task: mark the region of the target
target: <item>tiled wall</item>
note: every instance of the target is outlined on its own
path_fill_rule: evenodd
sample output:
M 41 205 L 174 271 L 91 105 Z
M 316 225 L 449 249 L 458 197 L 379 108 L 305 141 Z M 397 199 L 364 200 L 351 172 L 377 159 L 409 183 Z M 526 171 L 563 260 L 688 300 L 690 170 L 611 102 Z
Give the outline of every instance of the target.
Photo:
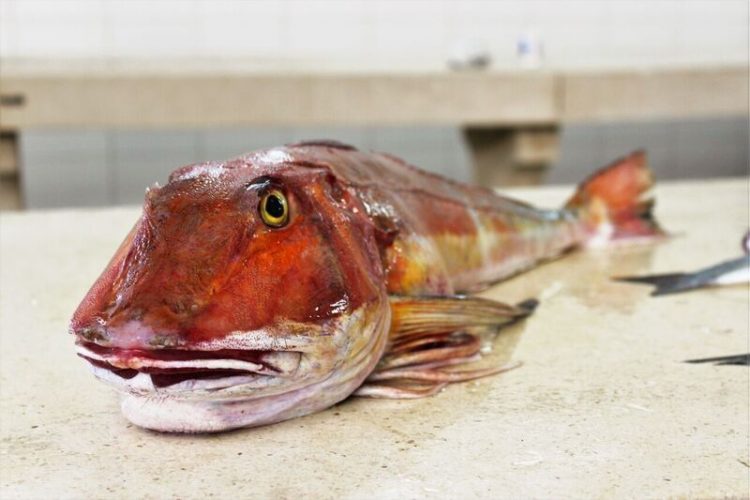
M 521 35 L 532 32 L 544 46 L 544 65 L 563 67 L 748 63 L 748 0 L 727 0 L 293 0 L 0 0 L 0 57 L 255 58 L 259 60 L 301 62 L 314 69 L 314 61 L 342 61 L 347 65 L 442 67 L 457 47 L 470 42 L 487 48 L 496 66 L 517 66 L 516 43 Z M 416 164 L 462 180 L 471 179 L 470 157 L 459 130 L 451 127 L 411 128 L 338 128 L 268 128 L 146 132 L 130 131 L 33 130 L 23 133 L 21 144 L 23 193 L 27 207 L 83 206 L 140 202 L 145 185 L 164 178 L 175 166 L 207 159 L 222 159 L 250 150 L 305 138 L 332 137 L 366 148 L 393 152 Z M 574 182 L 592 168 L 634 148 L 648 146 L 660 178 L 747 174 L 747 119 L 595 126 L 579 125 L 564 128 L 561 159 L 550 171 L 546 182 Z
M 362 148 L 391 152 L 417 165 L 460 180 L 471 181 L 472 171 L 469 151 L 458 129 L 449 127 L 407 128 L 403 127 L 387 128 L 346 127 L 342 128 L 271 129 L 267 128 L 145 132 L 30 131 L 23 135 L 24 199 L 29 208 L 72 206 L 96 206 L 112 204 L 139 204 L 142 200 L 145 187 L 156 181 L 163 182 L 170 171 L 181 165 L 209 159 L 226 159 L 254 149 L 292 142 L 304 138 L 336 138 Z M 634 149 L 646 148 L 658 179 L 748 175 L 748 121 L 740 119 L 685 122 L 663 122 L 567 126 L 562 131 L 562 153 L 558 162 L 549 169 L 545 183 L 571 183 L 579 181 L 594 169 Z
M 547 62 L 554 65 L 573 65 L 743 62 L 747 60 L 748 0 L 301 0 L 0 0 L 0 56 L 57 57 L 253 57 L 274 59 L 331 58 L 361 61 L 415 62 L 441 65 L 456 46 L 472 40 L 487 47 L 498 65 L 515 65 L 515 44 L 521 33 L 534 32 L 544 45 Z
M 433 127 L 421 129 L 342 127 L 338 128 L 276 128 L 220 129 L 181 131 L 115 131 L 103 132 L 34 130 L 23 133 L 21 142 L 24 200 L 27 207 L 32 208 L 140 203 L 146 186 L 156 181 L 163 182 L 171 171 L 179 166 L 210 159 L 227 159 L 249 151 L 312 138 L 335 138 L 362 148 L 391 152 L 409 159 L 414 163 L 462 180 L 471 180 L 470 161 L 458 129 L 451 127 Z

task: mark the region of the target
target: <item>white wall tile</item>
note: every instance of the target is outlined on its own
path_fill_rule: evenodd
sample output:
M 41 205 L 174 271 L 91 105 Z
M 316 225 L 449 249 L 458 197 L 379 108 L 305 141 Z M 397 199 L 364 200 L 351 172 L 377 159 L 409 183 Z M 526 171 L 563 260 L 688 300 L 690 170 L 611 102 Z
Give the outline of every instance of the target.
M 681 59 L 705 62 L 743 62 L 747 63 L 748 51 L 747 39 L 749 26 L 748 21 L 748 3 L 744 1 L 718 0 L 714 2 L 685 2 L 678 20 L 678 29 L 681 53 Z
M 264 59 L 359 59 L 394 63 L 416 61 L 441 67 L 455 46 L 468 40 L 486 44 L 497 66 L 516 65 L 515 44 L 521 33 L 534 32 L 544 46 L 546 62 L 553 66 L 748 62 L 748 2 L 744 0 L 572 0 L 499 1 L 355 0 L 0 0 L 0 56 L 38 57 L 254 57 Z M 182 164 L 207 159 L 222 159 L 254 149 L 303 139 L 330 137 L 364 148 L 390 151 L 418 165 L 461 179 L 468 179 L 470 170 L 465 143 L 456 128 L 426 128 L 309 127 L 228 129 L 158 133 L 32 132 L 23 135 L 24 189 L 30 206 L 105 204 L 112 201 L 140 203 L 144 186 Z M 547 181 L 576 181 L 591 169 L 634 147 L 647 146 L 659 176 L 745 173 L 747 162 L 747 122 L 701 122 L 567 127 L 563 134 L 563 156 Z
M 204 2 L 201 20 L 203 34 L 202 55 L 224 57 L 247 57 L 270 58 L 284 55 L 285 42 L 282 27 L 282 14 L 285 10 L 283 2 L 269 0 L 264 1 L 221 0 L 217 1 L 208 0 Z
M 104 50 L 105 28 L 102 22 L 102 3 L 98 0 L 20 0 L 16 2 L 15 23 L 15 54 L 31 57 L 55 56 L 98 57 L 106 55 Z
M 393 154 L 418 167 L 459 180 L 469 180 L 471 172 L 468 160 L 461 152 L 462 137 L 449 127 L 391 127 L 387 128 L 376 128 L 373 132 L 373 150 Z
M 449 54 L 453 52 L 464 43 L 475 44 L 488 50 L 494 65 L 508 67 L 516 64 L 516 43 L 520 35 L 529 29 L 526 20 L 526 13 L 521 7 L 522 2 L 499 2 L 471 1 L 469 2 L 447 2 L 444 6 L 443 11 L 446 27 L 445 40 L 445 48 Z
M 252 128 L 214 128 L 201 132 L 203 146 L 202 148 L 203 156 L 200 160 L 226 160 L 259 149 L 264 149 L 277 146 L 284 143 L 284 131 L 277 127 L 256 127 Z
M 351 143 L 363 149 L 393 153 L 420 167 L 460 180 L 471 181 L 470 155 L 459 129 L 450 127 L 340 128 L 294 128 L 213 129 L 206 131 L 137 132 L 29 131 L 21 135 L 22 187 L 29 208 L 102 205 L 116 203 L 141 203 L 145 187 L 158 180 L 163 182 L 171 171 L 182 165 L 211 159 L 222 160 L 253 150 L 305 139 L 329 137 Z M 562 131 L 560 160 L 548 171 L 544 183 L 576 183 L 598 168 L 636 148 L 645 148 L 657 179 L 717 176 L 741 176 L 747 174 L 748 156 L 747 138 L 749 133 L 747 119 L 733 119 L 588 125 L 584 124 L 565 126 Z
M 102 131 L 27 131 L 20 135 L 20 146 L 22 165 L 21 179 L 24 203 L 29 208 L 45 208 L 71 206 L 100 206 L 112 203 L 107 164 L 108 160 L 108 135 Z
M 142 202 L 146 187 L 156 182 L 165 183 L 170 173 L 178 167 L 198 162 L 201 157 L 201 143 L 198 131 L 112 131 L 111 171 L 110 175 L 113 195 L 113 202 L 117 204 L 138 204 Z
M 681 7 L 671 2 L 615 2 L 610 9 L 607 29 L 607 52 L 612 58 L 635 63 L 643 63 L 668 61 L 670 54 L 674 54 L 678 47 L 678 32 L 676 23 L 670 21 L 674 18 L 676 9 Z
M 532 32 L 543 46 L 543 63 L 558 66 L 572 65 L 585 66 L 599 63 L 606 58 L 604 53 L 607 49 L 608 40 L 607 21 L 607 11 L 603 2 L 579 1 L 570 2 L 540 1 L 530 2 L 524 16 L 519 22 L 517 32 Z
M 316 140 L 333 140 L 352 145 L 357 148 L 366 150 L 370 148 L 370 144 L 368 131 L 365 127 L 357 126 L 348 127 L 346 126 L 331 126 L 329 127 L 321 126 L 313 127 L 296 127 L 284 130 L 284 135 L 282 139 L 282 144 L 294 143 L 296 142 Z
M 0 0 L 0 55 L 34 57 L 232 57 L 245 56 L 258 58 L 368 60 L 396 63 L 416 61 L 433 66 L 442 66 L 455 47 L 469 41 L 488 48 L 497 66 L 515 65 L 515 42 L 521 33 L 534 32 L 544 45 L 547 61 L 554 66 L 566 65 L 747 62 L 748 6 L 747 0 L 575 0 L 571 1 L 407 0 L 150 0 Z
M 104 23 L 107 27 L 109 55 L 116 57 L 190 57 L 200 54 L 203 43 L 202 19 L 203 15 L 203 3 L 196 0 L 157 0 L 149 1 L 127 0 L 107 0 L 105 4 Z
M 613 158 L 605 157 L 604 150 L 604 131 L 602 127 L 589 125 L 574 125 L 563 127 L 561 131 L 560 144 L 560 156 L 557 162 L 546 172 L 544 182 L 549 184 L 578 182 L 597 168 Z
M 288 54 L 292 57 L 305 57 L 317 60 L 328 58 L 350 59 L 363 56 L 369 47 L 366 45 L 365 22 L 366 17 L 363 2 L 335 0 L 322 1 L 288 0 L 282 3 L 284 10 L 282 17 L 283 27 L 283 43 Z
M 673 178 L 692 178 L 733 175 L 746 175 L 748 162 L 748 150 L 747 143 L 748 133 L 747 120 L 744 120 L 744 126 L 738 125 L 737 120 L 715 122 L 711 127 L 706 127 L 705 122 L 697 121 L 684 122 L 676 124 L 677 134 L 677 140 Z
M 596 169 L 635 149 L 646 149 L 648 160 L 657 180 L 737 176 L 746 175 L 749 158 L 747 139 L 749 133 L 747 120 L 739 118 L 716 120 L 665 121 L 636 123 L 614 123 L 603 125 L 576 124 L 563 127 L 561 141 L 561 158 L 550 168 L 544 183 L 577 183 Z
M 17 42 L 19 35 L 17 31 L 18 25 L 16 13 L 17 9 L 17 0 L 0 0 L 0 57 L 7 57 L 16 55 L 18 53 Z
M 448 25 L 444 9 L 445 1 L 426 2 L 414 0 L 395 2 L 375 2 L 367 15 L 375 33 L 371 51 L 378 59 L 391 58 L 398 60 L 408 60 L 421 59 L 442 64 L 445 60 L 450 49 L 447 37 Z

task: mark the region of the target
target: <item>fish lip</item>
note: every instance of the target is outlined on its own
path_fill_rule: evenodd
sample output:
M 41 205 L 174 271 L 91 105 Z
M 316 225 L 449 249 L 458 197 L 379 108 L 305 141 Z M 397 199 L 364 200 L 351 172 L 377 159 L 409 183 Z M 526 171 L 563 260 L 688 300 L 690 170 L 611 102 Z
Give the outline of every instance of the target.
M 252 409 L 261 416 L 245 416 L 256 422 L 264 415 L 287 415 L 308 413 L 314 408 L 340 401 L 358 386 L 382 354 L 390 318 L 387 302 L 377 302 L 331 321 L 315 324 L 286 321 L 259 329 L 233 331 L 219 337 L 171 346 L 155 346 L 148 342 L 149 338 L 128 338 L 124 336 L 113 340 L 87 340 L 72 328 L 79 356 L 85 359 L 94 376 L 120 392 L 124 401 L 138 402 L 122 410 L 131 421 L 148 428 L 168 429 L 170 419 L 182 417 L 158 410 L 159 416 L 148 416 L 149 412 L 167 403 L 183 402 L 213 409 L 217 412 L 233 412 L 236 404 L 260 405 Z M 264 365 L 259 371 L 225 370 L 229 366 L 218 364 L 228 359 L 233 364 L 238 359 Z M 177 375 L 166 382 L 159 380 L 164 371 Z M 292 406 L 278 407 L 284 401 L 293 401 Z M 367 321 L 373 311 L 378 313 L 374 321 Z M 312 387 L 325 387 L 321 393 L 315 393 Z M 187 372 L 195 371 L 195 377 L 185 376 Z M 352 336 L 351 331 L 361 331 L 361 335 Z M 240 413 L 251 411 L 243 406 Z M 146 421 L 153 417 L 160 422 Z
M 235 387 L 255 384 L 265 379 L 272 379 L 271 377 L 249 373 L 224 376 L 216 378 L 189 378 L 166 384 L 159 384 L 147 373 L 137 371 L 135 375 L 126 378 L 109 369 L 90 363 L 90 368 L 95 377 L 123 393 L 149 397 L 174 397 L 182 399 L 195 399 L 199 400 L 212 399 L 225 399 L 222 393 Z M 233 394 L 229 394 L 230 399 Z
M 273 329 L 234 331 L 221 338 L 194 342 L 189 345 L 182 343 L 141 343 L 133 342 L 122 345 L 114 344 L 110 338 L 89 338 L 81 334 L 80 329 L 69 330 L 76 336 L 75 342 L 77 355 L 85 360 L 97 378 L 125 393 L 164 395 L 173 394 L 179 397 L 203 397 L 207 391 L 225 392 L 239 386 L 255 386 L 259 389 L 290 383 L 296 385 L 309 377 L 311 368 L 309 358 L 316 347 L 308 335 L 309 325 L 292 325 L 292 333 L 277 338 Z M 156 335 L 159 339 L 167 335 Z
M 132 369 L 140 371 L 147 369 L 174 370 L 197 369 L 214 370 L 240 370 L 262 374 L 277 374 L 279 370 L 275 370 L 266 364 L 228 358 L 217 358 L 176 360 L 160 359 L 156 357 L 149 356 L 129 355 L 125 357 L 118 355 L 116 351 L 111 354 L 103 354 L 97 353 L 83 345 L 76 345 L 76 351 L 82 358 L 106 363 L 118 369 Z M 192 352 L 186 350 L 186 353 Z
M 105 347 L 99 345 L 81 342 L 76 343 L 76 353 L 96 369 L 109 371 L 126 385 L 128 381 L 138 374 L 144 374 L 150 377 L 156 390 L 182 384 L 187 381 L 227 380 L 251 377 L 282 378 L 292 377 L 299 367 L 301 360 L 301 352 L 260 350 L 247 351 L 257 359 L 253 361 L 224 356 L 218 351 L 214 357 L 212 351 L 198 350 L 182 350 L 187 359 L 165 359 L 166 352 L 175 355 L 175 350 L 161 350 L 137 351 Z M 156 382 L 160 377 L 162 382 Z M 190 358 L 191 353 L 196 357 Z

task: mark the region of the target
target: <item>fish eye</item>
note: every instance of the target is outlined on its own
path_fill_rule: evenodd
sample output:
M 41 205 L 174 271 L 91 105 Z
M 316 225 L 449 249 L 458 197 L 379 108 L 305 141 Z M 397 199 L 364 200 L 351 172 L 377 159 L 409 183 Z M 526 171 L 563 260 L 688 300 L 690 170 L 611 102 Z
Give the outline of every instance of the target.
M 260 201 L 259 210 L 262 220 L 267 226 L 276 228 L 284 226 L 287 222 L 289 217 L 289 212 L 287 200 L 282 191 L 274 189 L 269 191 L 262 196 Z

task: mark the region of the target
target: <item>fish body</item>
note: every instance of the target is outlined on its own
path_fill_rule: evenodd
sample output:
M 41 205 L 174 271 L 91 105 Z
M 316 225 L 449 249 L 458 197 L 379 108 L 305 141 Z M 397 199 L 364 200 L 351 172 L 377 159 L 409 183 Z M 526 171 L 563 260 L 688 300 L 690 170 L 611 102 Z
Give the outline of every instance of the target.
M 447 383 L 503 371 L 499 368 L 456 371 L 479 358 L 479 344 L 471 328 L 502 325 L 528 315 L 534 307 L 530 302 L 514 306 L 458 295 L 476 291 L 576 247 L 615 238 L 651 237 L 661 232 L 650 216 L 651 202 L 642 198 L 652 181 L 641 152 L 623 159 L 588 179 L 564 208 L 544 211 L 484 189 L 456 182 L 423 171 L 389 155 L 363 152 L 337 142 L 317 141 L 255 152 L 224 162 L 209 162 L 180 168 L 171 174 L 168 184 L 148 190 L 141 217 L 73 315 L 70 330 L 75 336 L 78 354 L 89 362 L 96 376 L 123 392 L 122 413 L 139 426 L 170 432 L 209 432 L 271 423 L 324 409 L 352 394 L 393 397 L 416 397 L 434 393 Z

